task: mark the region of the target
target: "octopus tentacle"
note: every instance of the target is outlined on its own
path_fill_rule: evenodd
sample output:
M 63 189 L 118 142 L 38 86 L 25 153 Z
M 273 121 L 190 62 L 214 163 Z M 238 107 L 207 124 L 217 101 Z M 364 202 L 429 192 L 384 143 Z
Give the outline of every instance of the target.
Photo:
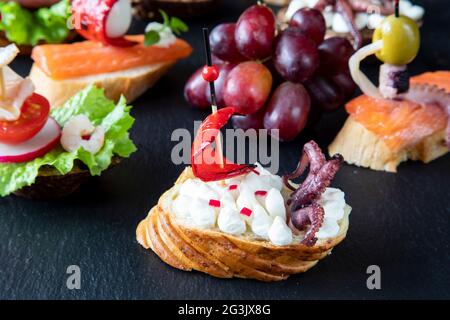
M 287 202 L 289 206 L 288 215 L 288 222 L 289 226 L 296 235 L 300 231 L 307 230 L 305 235 L 301 243 L 307 246 L 314 246 L 317 240 L 315 236 L 322 225 L 324 218 L 324 210 L 316 201 L 329 185 L 339 169 L 343 161 L 343 157 L 338 154 L 334 155 L 328 162 L 319 146 L 313 140 L 305 144 L 297 168 L 290 174 L 283 176 L 283 182 L 291 189 L 295 189 L 290 185 L 289 180 L 299 177 L 306 169 L 309 163 L 309 170 L 308 175 L 303 183 L 298 188 L 294 190 Z
M 319 0 L 314 7 L 316 9 L 322 11 L 328 6 L 334 6 L 336 0 Z
M 434 85 L 426 84 L 414 84 L 410 87 L 409 91 L 399 96 L 400 99 L 407 100 L 417 103 L 422 104 L 435 104 L 441 107 L 446 113 L 448 117 L 446 131 L 445 141 L 448 148 L 450 148 L 450 94 L 444 90 Z
M 343 16 L 346 23 L 354 40 L 354 46 L 355 50 L 361 48 L 363 41 L 362 35 L 356 26 L 354 19 L 355 19 L 354 14 L 352 8 L 349 4 L 349 3 L 344 0 L 336 0 L 335 6 L 335 10 Z
M 291 173 L 283 176 L 283 182 L 286 187 L 293 191 L 297 190 L 296 189 L 289 181 L 298 177 L 305 171 L 307 166 L 308 166 L 309 162 L 308 156 L 306 155 L 305 151 L 303 151 L 299 162 L 296 169 Z
M 394 13 L 394 6 L 392 0 L 376 0 L 378 1 L 370 0 L 347 0 L 353 11 L 358 12 L 373 13 L 375 12 L 386 16 Z
M 326 162 L 318 172 L 314 174 L 315 173 L 310 172 L 305 180 L 299 187 L 296 191 L 294 191 L 290 198 L 290 203 L 294 211 L 312 202 L 318 198 L 325 190 L 330 184 L 340 167 L 343 161 L 343 157 L 339 154 L 335 154 L 330 160 Z
M 316 142 L 312 141 L 304 145 L 303 151 L 300 160 L 296 169 L 291 173 L 283 176 L 283 180 L 285 185 L 290 189 L 294 191 L 297 189 L 291 185 L 289 181 L 297 178 L 303 174 L 309 163 L 310 165 L 310 172 L 314 174 L 318 172 L 326 162 L 325 156 Z
M 291 216 L 291 221 L 294 227 L 298 230 L 307 230 L 305 235 L 301 242 L 303 244 L 307 246 L 312 246 L 316 243 L 317 239 L 315 236 L 318 231 L 323 224 L 324 216 L 324 209 L 320 205 L 316 203 L 312 203 L 310 206 L 299 209 L 293 212 Z

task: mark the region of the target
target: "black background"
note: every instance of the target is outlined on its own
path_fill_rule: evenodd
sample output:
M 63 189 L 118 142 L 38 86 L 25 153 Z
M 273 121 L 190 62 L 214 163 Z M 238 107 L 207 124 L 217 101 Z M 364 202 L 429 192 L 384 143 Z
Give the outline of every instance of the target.
M 193 121 L 203 119 L 207 113 L 189 108 L 183 98 L 182 90 L 187 77 L 204 62 L 200 27 L 236 20 L 242 10 L 253 1 L 225 1 L 219 13 L 198 21 L 190 21 L 191 31 L 184 36 L 194 47 L 193 56 L 180 62 L 148 92 L 134 103 L 133 115 L 137 120 L 131 134 L 139 149 L 131 158 L 97 178 L 93 178 L 77 193 L 63 200 L 48 202 L 26 200 L 12 196 L 0 200 L 0 299 L 57 299 L 62 298 L 87 299 L 301 299 L 446 298 L 450 297 L 450 243 L 449 155 L 442 157 L 427 165 L 416 162 L 402 163 L 397 174 L 378 172 L 347 165 L 341 169 L 333 184 L 346 192 L 346 200 L 353 208 L 347 238 L 329 256 L 308 272 L 278 283 L 262 283 L 250 280 L 221 280 L 195 272 L 183 272 L 165 265 L 155 254 L 140 247 L 135 240 L 135 227 L 155 203 L 162 192 L 171 186 L 183 168 L 170 162 L 171 149 L 176 144 L 169 139 L 175 128 L 186 128 L 193 132 Z M 422 33 L 421 53 L 409 70 L 414 74 L 428 70 L 449 69 L 450 46 L 448 41 L 450 14 L 445 1 L 416 1 L 426 6 L 426 17 Z M 303 142 L 313 137 L 324 148 L 331 142 L 345 120 L 345 112 L 341 110 L 324 118 L 314 132 L 304 133 L 296 141 L 281 145 L 281 174 L 295 168 Z M 373 264 L 380 266 L 382 274 L 382 290 L 368 290 L 366 286 L 366 268 Z M 66 287 L 66 267 L 79 264 L 82 274 L 81 290 L 70 291 Z M 12 66 L 25 76 L 31 64 L 29 58 L 19 58 Z M 374 77 L 377 64 L 368 65 L 366 71 Z M 133 31 L 143 31 L 144 24 L 135 23 Z

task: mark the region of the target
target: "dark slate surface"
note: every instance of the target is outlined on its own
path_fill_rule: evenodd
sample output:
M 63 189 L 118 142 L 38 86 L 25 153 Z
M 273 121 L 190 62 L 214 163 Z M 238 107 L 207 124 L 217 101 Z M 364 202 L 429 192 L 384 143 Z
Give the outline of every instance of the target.
M 128 160 L 98 178 L 94 178 L 77 193 L 67 199 L 51 202 L 28 201 L 12 196 L 0 200 L 0 298 L 7 299 L 27 298 L 120 299 L 217 299 L 221 298 L 230 299 L 318 299 L 341 298 L 363 299 L 382 298 L 450 298 L 449 195 L 450 159 L 448 155 L 427 165 L 411 162 L 401 165 L 398 174 L 381 173 L 346 165 L 340 171 L 334 184 L 345 190 L 348 202 L 353 208 L 348 236 L 344 242 L 334 250 L 332 255 L 305 274 L 291 277 L 288 281 L 269 284 L 246 280 L 219 280 L 197 272 L 188 273 L 173 269 L 160 261 L 156 255 L 141 248 L 135 241 L 135 228 L 163 191 L 170 187 L 183 168 L 170 163 L 170 153 L 174 143 L 170 141 L 171 131 L 184 126 L 193 132 L 193 121 L 203 119 L 205 113 L 188 108 L 183 100 L 182 91 L 185 80 L 203 61 L 200 27 L 236 19 L 245 6 L 244 1 L 226 1 L 222 15 L 191 23 L 191 30 L 186 37 L 194 46 L 194 54 L 171 70 L 155 87 L 136 102 L 133 114 L 137 120 L 132 135 L 140 150 Z M 438 69 L 449 69 L 449 50 L 448 35 L 450 14 L 444 1 L 428 1 L 426 21 L 422 30 L 423 44 L 420 56 L 411 67 L 413 73 Z M 297 141 L 281 146 L 281 172 L 285 172 L 295 166 L 303 142 L 314 137 L 323 147 L 329 144 L 343 123 L 346 114 L 342 111 L 324 118 L 315 132 L 303 135 Z M 373 264 L 379 265 L 382 273 L 382 290 L 369 291 L 366 286 L 366 268 Z M 79 264 L 82 274 L 82 290 L 69 291 L 66 287 L 66 267 Z M 14 67 L 24 75 L 29 70 L 30 60 L 23 58 L 14 62 Z M 367 71 L 373 75 L 377 66 L 368 66 Z

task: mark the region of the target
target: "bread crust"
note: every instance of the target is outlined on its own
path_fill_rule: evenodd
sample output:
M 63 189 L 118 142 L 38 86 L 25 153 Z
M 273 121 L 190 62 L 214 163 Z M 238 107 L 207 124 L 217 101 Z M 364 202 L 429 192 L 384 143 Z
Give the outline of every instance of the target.
M 173 267 L 187 271 L 197 270 L 221 278 L 248 278 L 263 281 L 278 281 L 286 279 L 291 275 L 304 272 L 310 269 L 321 259 L 327 256 L 333 248 L 345 238 L 349 224 L 348 216 L 350 210 L 346 210 L 346 214 L 340 222 L 339 234 L 333 238 L 319 240 L 314 247 L 308 247 L 298 243 L 286 246 L 276 246 L 267 241 L 260 240 L 246 236 L 235 236 L 224 233 L 217 229 L 211 230 L 198 229 L 181 224 L 171 211 L 171 204 L 178 191 L 178 187 L 187 179 L 194 177 L 191 168 L 186 168 L 180 176 L 173 187 L 164 193 L 160 198 L 157 205 L 151 209 L 147 217 L 139 223 L 136 232 L 137 240 L 144 248 L 153 250 L 162 260 Z
M 47 200 L 56 199 L 68 196 L 79 189 L 82 184 L 86 182 L 91 178 L 91 174 L 81 162 L 78 161 L 74 163 L 73 169 L 68 173 L 62 176 L 54 167 L 45 167 L 41 168 L 35 181 L 32 185 L 24 187 L 12 193 L 21 197 L 36 200 Z M 117 156 L 112 158 L 110 168 L 113 167 L 121 162 L 122 158 Z
M 330 155 L 340 153 L 344 158 L 347 163 L 380 171 L 396 172 L 397 168 L 400 163 L 409 159 L 414 160 L 418 160 L 427 163 L 449 152 L 449 150 L 445 145 L 445 130 L 439 131 L 424 139 L 419 143 L 407 149 L 404 149 L 399 152 L 394 152 L 387 146 L 385 142 L 372 132 L 368 130 L 361 124 L 349 117 L 341 130 L 330 145 L 328 149 Z
M 129 104 L 151 87 L 168 71 L 175 61 L 160 63 L 132 69 L 104 74 L 60 80 L 52 79 L 39 68 L 38 64 L 33 64 L 30 74 L 30 77 L 36 88 L 36 92 L 42 95 L 48 99 L 52 107 L 57 107 L 62 105 L 69 99 L 88 85 L 94 84 L 105 89 L 105 96 L 110 100 L 118 101 L 121 95 L 124 95 Z

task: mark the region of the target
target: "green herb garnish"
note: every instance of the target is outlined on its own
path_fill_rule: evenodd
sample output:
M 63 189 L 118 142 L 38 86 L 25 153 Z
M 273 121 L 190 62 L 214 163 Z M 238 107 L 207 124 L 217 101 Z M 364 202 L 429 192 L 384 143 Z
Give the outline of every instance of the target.
M 176 17 L 169 17 L 167 13 L 163 10 L 159 10 L 160 13 L 163 19 L 163 24 L 159 30 L 151 30 L 145 33 L 145 37 L 144 46 L 148 46 L 156 44 L 161 40 L 163 33 L 169 30 L 179 36 L 183 32 L 188 32 L 189 28 L 185 22 L 180 19 Z

